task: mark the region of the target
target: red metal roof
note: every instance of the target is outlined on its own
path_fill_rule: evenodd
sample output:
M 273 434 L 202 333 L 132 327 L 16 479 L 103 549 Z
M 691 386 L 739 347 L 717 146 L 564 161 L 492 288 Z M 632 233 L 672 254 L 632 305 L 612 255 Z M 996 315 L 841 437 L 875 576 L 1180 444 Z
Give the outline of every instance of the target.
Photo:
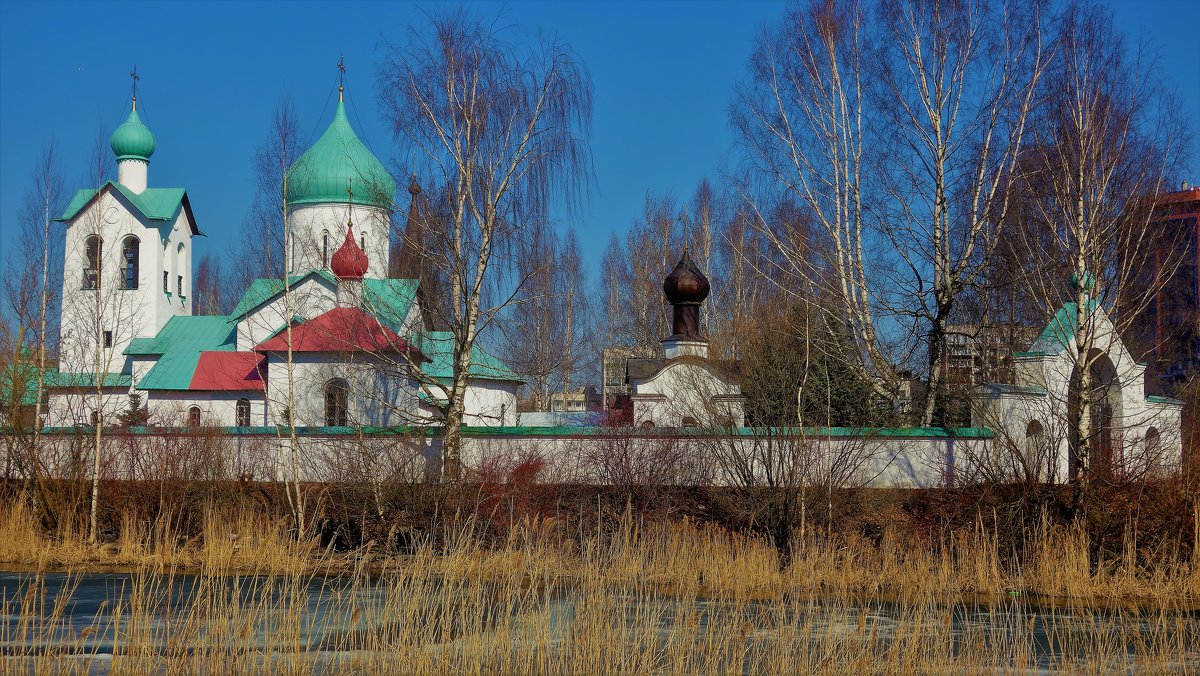
M 265 391 L 265 356 L 252 352 L 218 351 L 202 351 L 188 390 L 217 391 Z
M 384 326 L 375 318 L 357 308 L 336 308 L 291 328 L 292 352 L 387 352 L 406 351 L 410 348 L 405 340 Z M 288 350 L 286 330 L 255 347 L 256 351 L 284 352 Z

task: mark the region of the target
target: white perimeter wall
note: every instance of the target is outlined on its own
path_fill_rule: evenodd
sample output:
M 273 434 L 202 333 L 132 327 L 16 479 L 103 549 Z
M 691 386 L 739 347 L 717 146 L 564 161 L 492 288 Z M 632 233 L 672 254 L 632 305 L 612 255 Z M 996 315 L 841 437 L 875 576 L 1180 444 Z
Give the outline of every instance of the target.
M 604 436 L 538 436 L 501 433 L 485 436 L 474 433 L 464 437 L 463 459 L 468 472 L 483 471 L 502 480 L 516 465 L 534 463 L 539 467 L 539 482 L 574 482 L 609 485 L 729 485 L 737 483 L 734 460 L 761 457 L 766 447 L 794 458 L 795 481 L 853 486 L 937 488 L 953 481 L 959 460 L 986 455 L 983 446 L 991 442 L 976 438 L 810 438 L 680 437 L 620 432 Z M 344 481 L 383 480 L 422 481 L 436 478 L 440 470 L 440 440 L 420 434 L 357 438 L 353 435 L 301 435 L 296 455 L 303 481 Z M 229 436 L 202 430 L 198 434 L 110 435 L 115 448 L 113 462 L 120 467 L 120 452 L 128 452 L 130 443 L 167 453 L 185 440 L 203 439 L 214 467 L 255 467 L 254 479 L 281 479 L 291 457 L 288 438 L 273 432 Z M 52 443 L 68 447 L 79 435 L 52 435 Z M 748 465 L 762 477 L 766 468 L 751 460 Z M 113 478 L 144 478 L 128 474 L 112 474 Z M 177 440 L 174 445 L 158 443 L 163 439 Z M 251 458 L 247 448 L 258 454 Z

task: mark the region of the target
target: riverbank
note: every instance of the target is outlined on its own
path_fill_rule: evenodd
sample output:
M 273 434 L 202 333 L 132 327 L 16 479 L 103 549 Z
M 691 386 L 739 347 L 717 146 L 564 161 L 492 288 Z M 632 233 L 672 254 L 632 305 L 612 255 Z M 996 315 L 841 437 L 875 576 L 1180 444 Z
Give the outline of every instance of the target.
M 0 508 L 0 568 L 33 572 L 61 571 L 74 573 L 112 571 L 213 575 L 386 575 L 401 571 L 411 576 L 435 579 L 476 579 L 526 586 L 603 584 L 617 590 L 634 586 L 660 595 L 755 600 L 811 597 L 910 599 L 1035 597 L 1095 604 L 1168 604 L 1176 608 L 1200 604 L 1200 566 L 1178 549 L 1163 549 L 1152 559 L 1131 540 L 1125 549 L 1099 561 L 1086 530 L 1044 522 L 1029 532 L 1018 559 L 985 530 L 949 532 L 935 541 L 920 541 L 899 530 L 886 530 L 873 539 L 854 533 L 836 535 L 808 534 L 796 538 L 788 565 L 781 565 L 780 551 L 763 537 L 730 532 L 718 526 L 686 520 L 640 520 L 629 513 L 592 532 L 569 532 L 553 519 L 527 519 L 514 524 L 502 540 L 480 541 L 469 521 L 404 553 L 390 552 L 372 543 L 344 552 L 321 546 L 317 537 L 295 539 L 286 520 L 268 519 L 251 511 L 206 514 L 201 532 L 184 538 L 133 523 L 127 524 L 113 541 L 92 547 L 82 533 L 61 532 L 51 535 L 41 532 L 26 507 L 19 503 Z

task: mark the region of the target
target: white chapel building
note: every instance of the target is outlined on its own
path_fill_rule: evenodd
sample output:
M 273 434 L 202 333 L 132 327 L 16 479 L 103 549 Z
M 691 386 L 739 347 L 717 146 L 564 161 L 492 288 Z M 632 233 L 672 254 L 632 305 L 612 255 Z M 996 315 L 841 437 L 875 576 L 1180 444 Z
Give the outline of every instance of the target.
M 1092 391 L 1086 395 L 1092 403 L 1089 425 L 1098 443 L 1094 445 L 1102 457 L 1088 459 L 1093 464 L 1106 465 L 1102 469 L 1132 476 L 1153 476 L 1175 471 L 1180 467 L 1182 451 L 1181 423 L 1183 401 L 1145 394 L 1145 364 L 1137 362 L 1119 336 L 1117 330 L 1094 293 L 1096 280 L 1086 272 L 1080 279 L 1074 274 L 1070 282 L 1075 296 L 1083 299 L 1082 312 L 1078 301 L 1064 302 L 1028 351 L 1015 353 L 1016 384 L 984 384 L 975 389 L 972 411 L 973 425 L 995 431 L 995 444 L 1007 447 L 1028 478 L 1058 484 L 1074 477 L 1083 459 L 1074 457 L 1079 440 L 1073 438 L 1070 409 L 1081 396 L 1071 392 L 1080 383 L 1076 369 L 1081 343 L 1089 348 L 1085 363 L 1092 373 Z
M 156 147 L 156 137 L 138 116 L 135 96 L 129 118 L 114 131 L 110 144 L 117 163 L 117 179 L 77 193 L 59 219 L 66 227 L 59 367 L 46 375 L 48 427 L 117 423 L 117 416 L 132 416 L 150 426 L 261 427 L 292 424 L 298 427 L 361 427 L 440 424 L 439 402 L 444 402 L 451 373 L 453 335 L 435 330 L 421 307 L 420 280 L 388 278 L 395 181 L 350 127 L 340 89 L 337 110 L 325 133 L 286 171 L 288 278 L 254 280 L 228 317 L 193 315 L 193 239 L 202 235 L 185 189 L 152 186 L 148 169 Z M 477 347 L 473 352 L 466 402 L 467 425 L 496 426 L 515 423 L 518 378 L 506 365 Z M 407 228 L 413 228 L 419 190 L 414 184 Z

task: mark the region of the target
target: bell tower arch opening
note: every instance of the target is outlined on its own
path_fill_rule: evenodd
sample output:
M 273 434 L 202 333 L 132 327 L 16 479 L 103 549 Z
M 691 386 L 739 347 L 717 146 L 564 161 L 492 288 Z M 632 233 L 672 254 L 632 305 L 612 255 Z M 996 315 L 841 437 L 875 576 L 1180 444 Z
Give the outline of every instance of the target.
M 1124 464 L 1122 449 L 1122 382 L 1111 356 L 1098 348 L 1092 348 L 1081 364 L 1076 364 L 1070 381 L 1068 415 L 1071 422 L 1070 447 L 1070 477 L 1076 478 L 1080 469 L 1089 468 L 1093 474 L 1106 477 L 1122 471 Z

